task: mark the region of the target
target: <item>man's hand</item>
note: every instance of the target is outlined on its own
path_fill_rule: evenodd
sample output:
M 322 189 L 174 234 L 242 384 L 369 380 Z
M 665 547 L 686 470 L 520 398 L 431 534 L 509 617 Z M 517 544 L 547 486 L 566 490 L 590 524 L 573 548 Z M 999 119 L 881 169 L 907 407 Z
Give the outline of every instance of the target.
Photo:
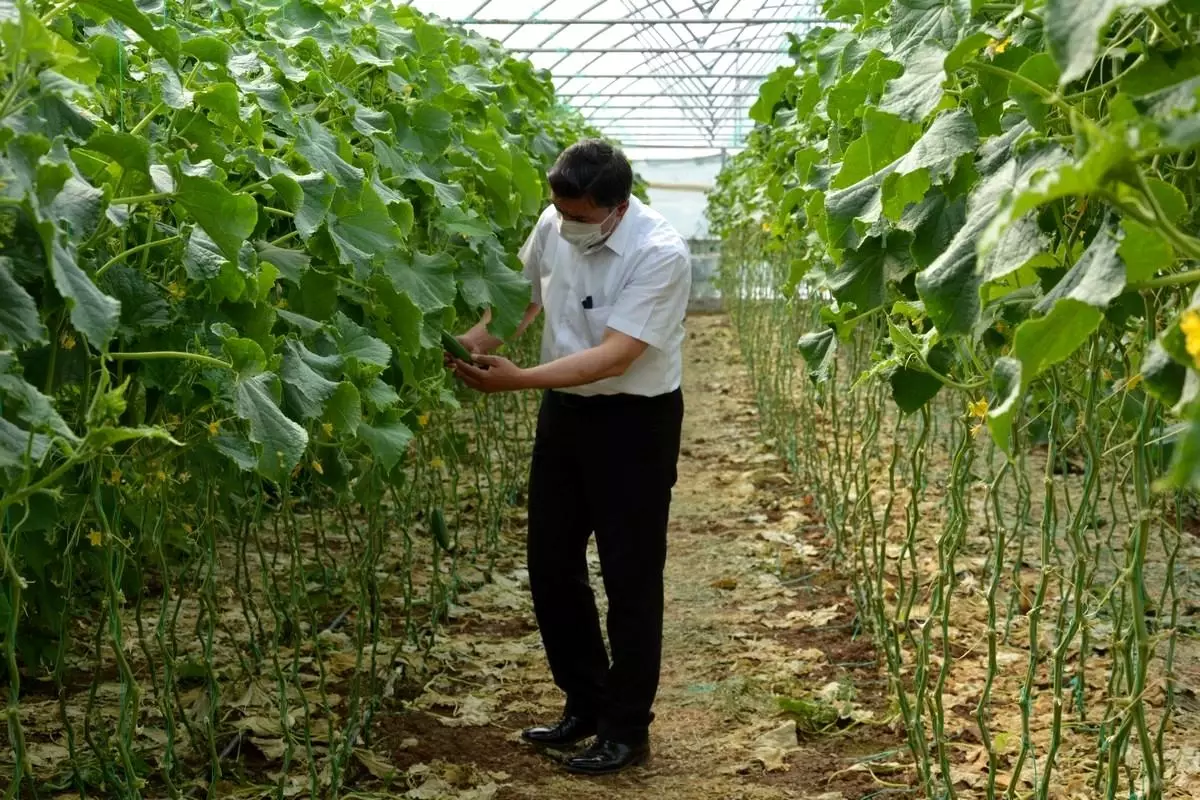
M 453 368 L 456 375 L 465 385 L 474 390 L 485 393 L 491 393 L 529 388 L 526 371 L 507 359 L 499 356 L 471 353 L 477 367 L 457 359 L 453 359 Z

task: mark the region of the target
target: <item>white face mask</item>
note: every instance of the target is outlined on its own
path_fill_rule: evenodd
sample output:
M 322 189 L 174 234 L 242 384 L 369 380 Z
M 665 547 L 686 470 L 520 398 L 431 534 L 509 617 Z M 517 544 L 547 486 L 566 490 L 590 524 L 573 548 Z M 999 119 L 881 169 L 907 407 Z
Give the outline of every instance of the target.
M 615 208 L 602 223 L 587 223 L 564 219 L 561 213 L 557 215 L 557 229 L 559 234 L 569 243 L 581 251 L 587 252 L 595 248 L 608 238 L 611 232 L 605 233 L 602 227 L 617 213 Z

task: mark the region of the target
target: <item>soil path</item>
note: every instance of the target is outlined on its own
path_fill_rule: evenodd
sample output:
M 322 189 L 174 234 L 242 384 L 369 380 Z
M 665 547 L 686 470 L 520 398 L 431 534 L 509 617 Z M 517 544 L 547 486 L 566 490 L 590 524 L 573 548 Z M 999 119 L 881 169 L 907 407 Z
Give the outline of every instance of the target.
M 428 657 L 436 675 L 399 709 L 383 718 L 374 750 L 404 772 L 404 797 L 472 800 L 626 798 L 765 800 L 780 798 L 851 800 L 908 786 L 903 738 L 888 714 L 886 678 L 868 641 L 856 636 L 852 601 L 845 580 L 827 568 L 824 524 L 757 431 L 754 405 L 728 320 L 717 315 L 690 319 L 685 374 L 686 422 L 669 542 L 664 665 L 652 736 L 653 757 L 649 766 L 599 780 L 568 776 L 551 758 L 521 745 L 516 735 L 527 723 L 554 719 L 562 702 L 546 671 L 520 564 L 520 519 L 489 584 L 463 598 L 450 632 Z M 792 713 L 782 711 L 780 699 L 791 701 Z

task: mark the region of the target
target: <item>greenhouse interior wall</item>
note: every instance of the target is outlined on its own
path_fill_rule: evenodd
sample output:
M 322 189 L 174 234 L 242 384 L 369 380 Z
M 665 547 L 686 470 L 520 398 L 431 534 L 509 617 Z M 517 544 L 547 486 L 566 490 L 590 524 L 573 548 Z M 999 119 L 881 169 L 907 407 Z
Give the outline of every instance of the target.
M 634 170 L 648 183 L 647 192 L 651 206 L 665 217 L 688 242 L 692 259 L 692 287 L 689 312 L 716 312 L 722 308 L 720 293 L 715 282 L 720 243 L 710 232 L 705 214 L 709 191 L 727 159 L 727 154 L 723 153 L 715 156 L 689 157 L 646 160 L 633 159 Z

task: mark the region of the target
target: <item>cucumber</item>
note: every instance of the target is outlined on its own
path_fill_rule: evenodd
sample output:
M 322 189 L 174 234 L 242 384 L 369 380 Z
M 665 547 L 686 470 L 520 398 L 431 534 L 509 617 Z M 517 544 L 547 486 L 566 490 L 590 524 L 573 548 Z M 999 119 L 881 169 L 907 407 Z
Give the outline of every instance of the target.
M 453 548 L 448 529 L 442 512 L 440 508 L 434 508 L 431 514 L 431 531 L 435 539 L 442 549 L 450 552 Z
M 441 341 L 444 350 L 454 357 L 469 364 L 474 364 L 470 354 L 457 338 L 444 330 L 441 332 Z

